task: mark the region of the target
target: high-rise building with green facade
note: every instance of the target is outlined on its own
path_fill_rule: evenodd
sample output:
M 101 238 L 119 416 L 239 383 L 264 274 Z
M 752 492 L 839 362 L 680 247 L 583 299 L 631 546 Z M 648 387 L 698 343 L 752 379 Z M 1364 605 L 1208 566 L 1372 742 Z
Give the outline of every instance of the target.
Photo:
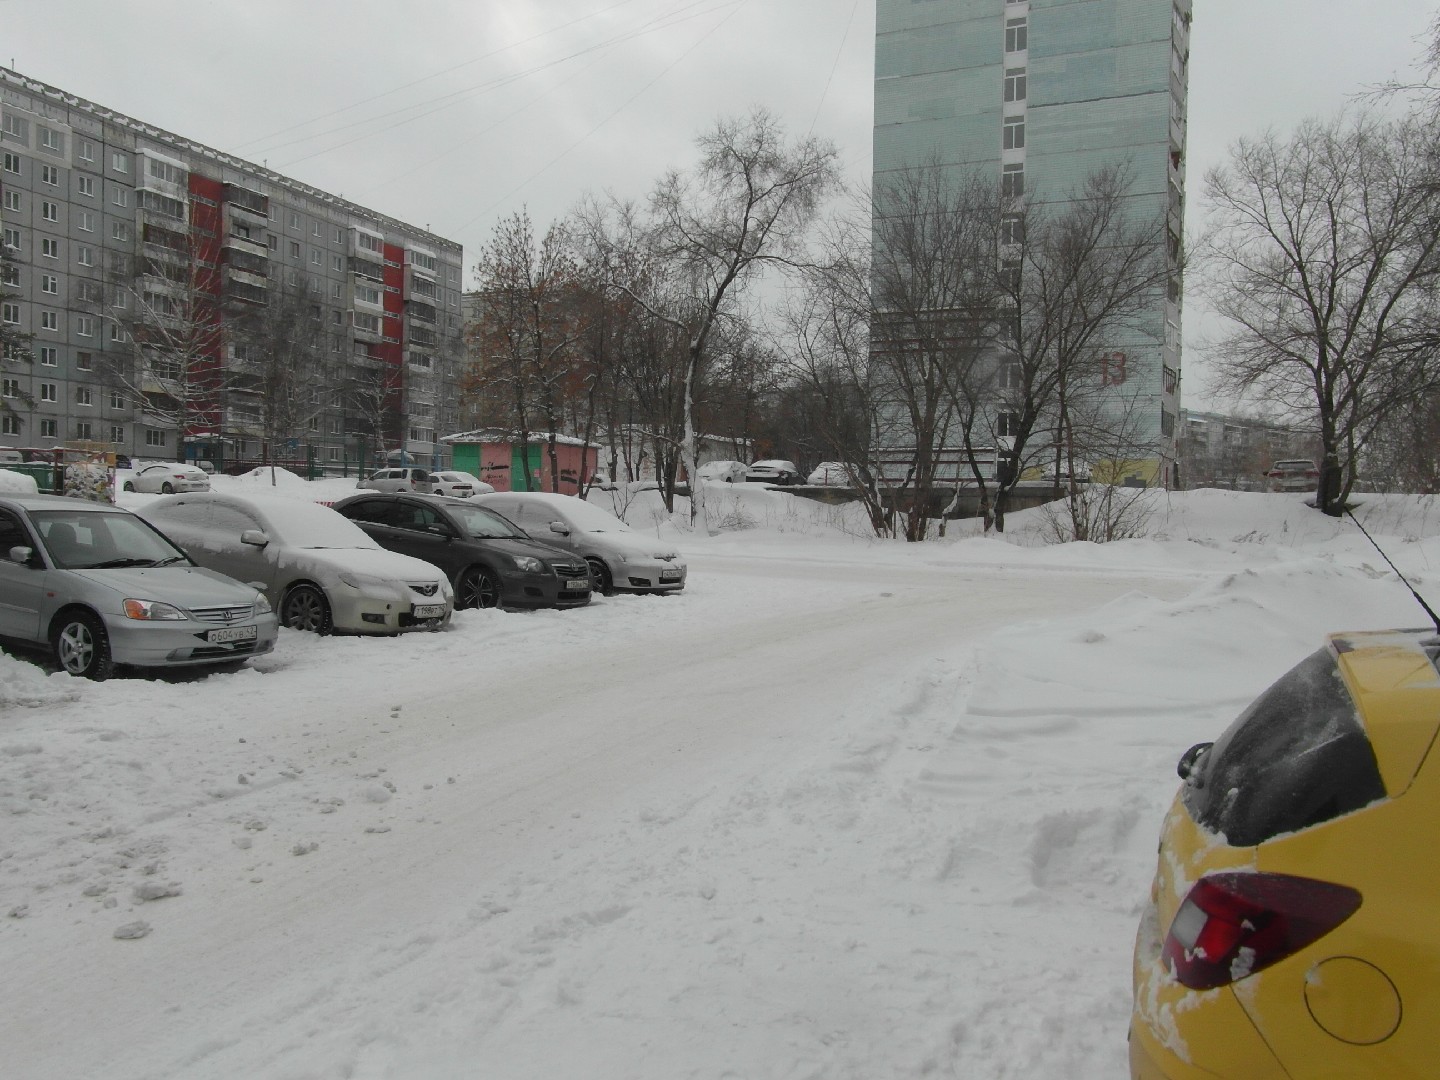
M 997 185 L 1054 214 L 1089 175 L 1106 166 L 1125 165 L 1133 177 L 1126 202 L 1134 219 L 1166 220 L 1171 280 L 1105 371 L 1116 401 L 1125 400 L 1151 460 L 1128 475 L 1130 482 L 1172 483 L 1180 366 L 1180 245 L 1184 208 L 1187 72 L 1191 0 L 877 0 L 874 154 L 874 190 L 881 193 L 900 171 L 934 162 L 957 172 L 992 171 Z

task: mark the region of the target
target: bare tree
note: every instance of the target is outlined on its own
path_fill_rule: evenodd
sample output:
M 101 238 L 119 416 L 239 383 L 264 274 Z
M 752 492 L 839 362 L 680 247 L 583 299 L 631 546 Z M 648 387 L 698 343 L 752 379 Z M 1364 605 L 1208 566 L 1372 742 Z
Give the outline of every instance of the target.
M 507 389 L 512 423 L 522 450 L 526 454 L 535 422 L 542 424 L 546 435 L 553 489 L 558 491 L 559 477 L 556 437 L 563 433 L 566 398 L 577 382 L 578 342 L 585 329 L 579 267 L 564 229 L 552 226 L 538 243 L 528 214 L 522 211 L 499 223 L 477 266 L 482 310 L 470 342 L 474 359 L 470 385 L 477 390 Z
M 642 289 L 621 278 L 612 283 L 684 336 L 682 459 L 691 478 L 697 471 L 696 401 L 719 323 L 737 316 L 743 295 L 764 270 L 793 264 L 801 256 L 806 233 L 822 200 L 838 183 L 837 152 L 831 143 L 811 138 L 788 142 L 779 122 L 766 110 L 756 107 L 746 118 L 721 120 L 697 140 L 702 157 L 692 174 L 673 170 L 660 179 L 650 197 L 649 248 L 664 266 L 670 294 L 665 305 L 652 302 L 657 291 L 652 277 Z M 703 513 L 704 487 L 692 483 L 691 520 Z
M 183 460 L 185 436 L 195 427 L 218 427 L 223 371 L 222 303 L 217 269 L 203 263 L 187 235 L 147 225 L 145 254 L 139 257 L 132 274 L 127 266 L 113 276 L 110 285 L 116 296 L 111 312 L 130 347 L 103 354 L 103 377 L 156 421 L 175 433 L 176 457 Z
M 21 329 L 18 303 L 19 299 L 20 269 L 12 251 L 7 245 L 0 244 L 0 302 L 4 305 L 5 317 L 0 318 L 0 369 L 8 370 L 12 364 L 34 364 L 30 345 L 33 335 Z M 21 390 L 16 380 L 14 385 L 6 388 L 8 392 L 0 396 L 0 415 L 15 417 L 17 413 L 11 403 L 12 398 L 30 405 L 33 401 L 29 394 Z
M 1125 436 L 1140 405 L 1127 386 L 1134 349 L 1158 346 L 1163 332 L 1156 312 L 1177 269 L 1178 252 L 1170 253 L 1164 216 L 1138 212 L 1132 196 L 1132 169 L 1124 165 L 1102 167 L 1056 203 L 1034 199 L 1021 216 L 1012 216 L 1004 227 L 1001 274 L 1004 294 L 1002 338 L 1007 354 L 998 402 L 1010 445 L 1008 461 L 998 476 L 995 524 L 1003 532 L 1007 497 L 1028 467 L 1050 457 L 1057 483 L 1073 501 L 1088 463 L 1121 447 L 1145 448 L 1145 435 Z
M 311 419 L 323 411 L 326 374 L 320 353 L 324 335 L 319 297 L 305 284 L 275 291 L 264 305 L 238 307 L 227 326 L 230 350 L 225 373 L 225 389 L 229 398 L 245 400 L 259 416 L 265 462 L 281 444 L 300 437 Z
M 1338 517 L 1355 482 L 1359 451 L 1390 414 L 1432 385 L 1436 339 L 1433 316 L 1440 237 L 1440 186 L 1434 182 L 1435 140 L 1426 126 L 1413 120 L 1390 122 L 1365 115 L 1305 123 L 1287 140 L 1273 133 L 1235 143 L 1228 164 L 1207 174 L 1206 191 L 1212 222 L 1201 247 L 1207 292 L 1229 328 L 1212 349 L 1220 387 L 1233 393 L 1258 393 L 1266 403 L 1290 416 L 1318 423 L 1323 457 L 1317 507 Z

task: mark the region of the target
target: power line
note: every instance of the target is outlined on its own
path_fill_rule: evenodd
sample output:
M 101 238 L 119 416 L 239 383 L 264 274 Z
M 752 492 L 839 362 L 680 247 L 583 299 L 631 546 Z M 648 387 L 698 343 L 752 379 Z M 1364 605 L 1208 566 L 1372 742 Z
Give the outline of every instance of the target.
M 727 23 L 748 4 L 750 0 L 738 0 L 733 10 L 703 34 L 651 80 L 583 135 L 574 141 L 557 155 L 523 180 L 508 192 L 491 203 L 473 217 L 457 227 L 456 232 L 462 232 L 539 177 L 581 145 L 644 94 L 700 45 Z
M 854 0 L 842 39 L 838 48 L 813 118 L 807 134 L 813 134 L 815 126 L 818 120 L 843 54 L 844 48 L 847 42 L 859 4 L 859 0 Z

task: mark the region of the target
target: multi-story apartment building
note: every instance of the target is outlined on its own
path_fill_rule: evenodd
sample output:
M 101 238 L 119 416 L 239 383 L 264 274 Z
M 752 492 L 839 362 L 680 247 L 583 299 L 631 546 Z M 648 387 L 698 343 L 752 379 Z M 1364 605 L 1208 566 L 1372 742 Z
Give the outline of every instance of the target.
M 455 380 L 461 351 L 461 245 L 248 162 L 0 67 L 0 221 L 11 260 L 2 319 L 32 336 L 27 356 L 2 359 L 4 408 L 0 408 L 0 447 L 49 447 L 76 442 L 104 444 L 131 456 L 211 458 L 227 464 L 271 459 L 310 460 L 320 468 L 369 463 L 378 453 L 399 451 L 438 465 L 447 447 L 438 438 L 454 429 Z M 305 368 L 304 378 L 266 379 L 261 327 L 286 307 L 303 315 L 302 329 L 271 336 L 306 343 L 284 363 Z M 279 393 L 304 399 L 281 410 L 271 398 Z
M 1101 369 L 1106 392 L 1128 409 L 1140 444 L 1154 454 L 1143 480 L 1153 483 L 1171 483 L 1175 459 L 1180 365 L 1180 259 L 1185 183 L 1184 156 L 1191 0 L 877 0 L 874 153 L 874 191 L 882 193 L 900 171 L 934 163 L 958 174 L 992 173 L 1000 191 L 1057 216 L 1088 176 L 1107 166 L 1128 166 L 1133 180 L 1125 201 L 1131 219 L 1167 222 L 1170 287 L 1156 289 L 1148 311 Z M 1004 417 L 994 427 L 1004 434 Z

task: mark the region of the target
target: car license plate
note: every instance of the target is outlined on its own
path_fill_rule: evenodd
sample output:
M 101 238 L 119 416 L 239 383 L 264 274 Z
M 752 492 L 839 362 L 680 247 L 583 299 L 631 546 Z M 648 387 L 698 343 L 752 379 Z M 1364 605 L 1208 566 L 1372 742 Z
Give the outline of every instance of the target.
M 662 569 L 660 573 L 660 581 L 670 581 L 679 580 L 682 575 L 682 570 L 675 568 Z
M 591 582 L 587 579 L 570 579 L 566 581 L 565 587 L 567 591 L 589 590 Z
M 413 616 L 418 619 L 425 619 L 442 617 L 445 612 L 445 605 L 441 604 L 435 604 L 431 605 L 417 605 L 413 607 Z
M 205 636 L 206 640 L 211 643 L 226 643 L 253 640 L 257 638 L 257 627 L 253 625 L 221 628 L 209 630 Z

